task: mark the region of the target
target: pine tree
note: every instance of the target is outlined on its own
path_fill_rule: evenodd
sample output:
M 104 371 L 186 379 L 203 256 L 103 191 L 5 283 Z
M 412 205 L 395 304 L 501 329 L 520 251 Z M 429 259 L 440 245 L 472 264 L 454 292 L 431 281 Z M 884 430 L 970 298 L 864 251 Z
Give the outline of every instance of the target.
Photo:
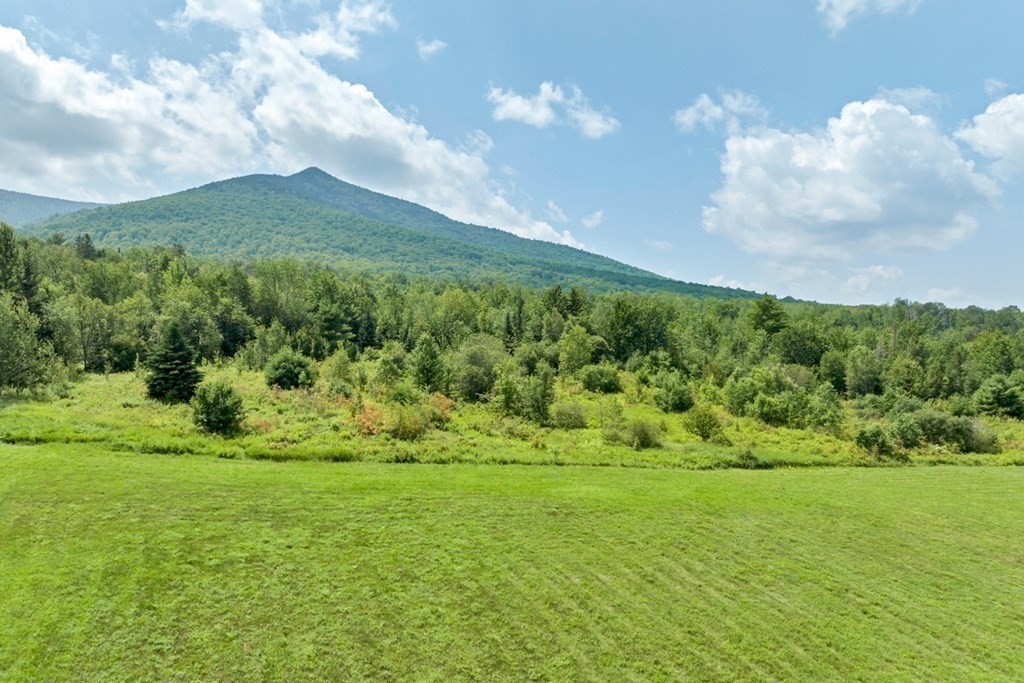
M 410 370 L 415 383 L 429 392 L 439 391 L 444 388 L 445 368 L 438 345 L 429 334 L 424 333 L 419 339 L 410 357 Z
M 148 358 L 147 363 L 150 373 L 146 379 L 147 393 L 152 398 L 169 403 L 183 403 L 191 400 L 202 378 L 201 374 L 196 365 L 196 352 L 185 336 L 180 323 L 173 319 L 165 325 L 155 348 Z
M 22 272 L 21 254 L 12 227 L 0 221 L 0 292 L 7 291 L 14 293 L 20 293 L 20 283 Z
M 761 299 L 756 300 L 750 314 L 750 319 L 753 327 L 764 331 L 770 336 L 778 333 L 788 325 L 788 315 L 780 302 L 774 297 L 766 293 Z

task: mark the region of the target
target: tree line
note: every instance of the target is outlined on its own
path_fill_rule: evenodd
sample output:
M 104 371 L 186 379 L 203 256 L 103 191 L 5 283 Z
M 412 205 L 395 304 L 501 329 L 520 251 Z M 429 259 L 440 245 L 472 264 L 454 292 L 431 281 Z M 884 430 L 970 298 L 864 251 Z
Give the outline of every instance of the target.
M 532 288 L 502 281 L 477 282 L 359 273 L 290 260 L 268 260 L 239 263 L 192 257 L 177 246 L 115 250 L 98 248 L 86 234 L 70 241 L 57 234 L 45 240 L 19 238 L 9 226 L 0 226 L 0 391 L 27 391 L 65 380 L 78 372 L 124 372 L 148 365 L 153 351 L 174 333 L 196 362 L 232 361 L 262 371 L 276 355 L 287 352 L 320 368 L 373 360 L 374 377 L 337 371 L 337 390 L 406 386 L 463 400 L 491 402 L 497 409 L 540 422 L 548 421 L 556 378 L 571 378 L 594 392 L 616 392 L 621 371 L 633 373 L 663 411 L 684 412 L 697 403 L 712 403 L 775 426 L 837 430 L 843 422 L 842 399 L 857 399 L 859 408 L 896 418 L 939 406 L 950 417 L 969 417 L 978 413 L 1024 417 L 1024 317 L 1017 308 L 953 310 L 941 304 L 898 301 L 882 306 L 846 306 L 781 302 L 768 295 L 754 301 L 697 299 L 672 294 L 594 293 L 579 287 Z

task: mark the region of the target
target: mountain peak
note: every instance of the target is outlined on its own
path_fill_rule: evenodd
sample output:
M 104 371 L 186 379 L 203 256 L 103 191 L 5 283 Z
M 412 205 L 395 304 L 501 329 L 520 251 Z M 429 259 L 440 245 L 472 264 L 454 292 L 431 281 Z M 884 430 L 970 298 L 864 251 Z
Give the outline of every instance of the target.
M 339 180 L 316 166 L 312 166 L 290 176 L 292 178 L 318 178 L 335 180 Z

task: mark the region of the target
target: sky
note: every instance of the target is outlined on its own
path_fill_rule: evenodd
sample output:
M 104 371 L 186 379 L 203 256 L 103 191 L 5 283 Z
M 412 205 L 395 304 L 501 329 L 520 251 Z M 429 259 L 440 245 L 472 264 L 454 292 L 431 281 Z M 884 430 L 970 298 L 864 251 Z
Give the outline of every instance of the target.
M 676 279 L 751 289 L 828 302 L 883 303 L 896 298 L 995 307 L 1024 304 L 1024 40 L 1024 4 L 1016 0 L 756 0 L 677 1 L 299 0 L 3 0 L 0 11 L 0 188 L 71 199 L 112 202 L 150 197 L 250 173 L 290 174 L 313 165 L 349 182 L 429 206 L 457 219 L 584 248 Z

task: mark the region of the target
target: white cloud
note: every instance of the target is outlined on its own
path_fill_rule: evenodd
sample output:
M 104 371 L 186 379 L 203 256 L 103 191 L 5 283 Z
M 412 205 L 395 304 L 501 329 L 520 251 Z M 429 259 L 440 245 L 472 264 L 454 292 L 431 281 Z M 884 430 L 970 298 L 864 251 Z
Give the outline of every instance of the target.
M 990 202 L 999 193 L 994 181 L 975 171 L 972 162 L 965 159 L 954 141 L 945 135 L 929 117 L 910 113 L 905 107 L 880 100 L 847 104 L 839 117 L 830 120 L 826 129 L 808 133 L 764 129 L 728 138 L 721 164 L 724 185 L 711 197 L 715 205 L 703 208 L 703 226 L 708 232 L 728 238 L 747 251 L 791 258 L 845 258 L 856 252 L 886 252 L 903 248 L 945 248 L 975 232 L 978 223 L 971 213 L 973 207 Z
M 1024 94 L 1011 94 L 990 104 L 984 113 L 974 117 L 970 124 L 964 124 L 955 135 L 969 145 L 976 151 L 997 161 L 994 167 L 997 174 L 1005 178 L 1024 171 Z
M 181 25 L 186 26 L 199 22 L 208 22 L 222 25 L 228 28 L 239 30 L 250 30 L 259 28 L 263 23 L 263 0 L 186 0 L 185 8 L 178 14 L 178 19 Z
M 851 276 L 847 280 L 843 286 L 843 291 L 850 293 L 866 293 L 872 290 L 878 282 L 892 282 L 903 278 L 905 274 L 903 270 L 894 266 L 875 265 L 859 269 Z
M 422 61 L 427 62 L 431 60 L 443 51 L 448 47 L 447 43 L 438 39 L 427 41 L 417 39 L 417 47 L 418 55 Z
M 602 208 L 581 219 L 581 223 L 588 229 L 594 229 L 602 223 L 604 219 L 604 212 Z
M 886 14 L 893 14 L 897 12 L 902 12 L 912 15 L 924 0 L 818 0 L 817 10 L 823 17 L 826 24 L 834 37 L 845 30 L 852 19 L 873 13 Z
M 569 221 L 568 217 L 565 213 L 553 200 L 549 200 L 547 204 L 546 213 L 549 219 L 559 223 L 564 223 Z
M 300 34 L 279 33 L 256 21 L 258 2 L 189 0 L 183 15 L 189 21 L 214 21 L 238 33 L 238 50 L 220 53 L 197 65 L 156 57 L 135 78 L 114 65 L 110 73 L 91 69 L 71 59 L 57 59 L 30 47 L 21 32 L 0 26 L 0 159 L 0 186 L 47 195 L 111 201 L 134 199 L 250 172 L 294 172 L 312 164 L 362 186 L 424 204 L 456 219 L 505 229 L 521 235 L 581 246 L 568 230 L 560 231 L 511 204 L 481 155 L 494 144 L 486 135 L 474 132 L 464 145 L 453 147 L 416 122 L 386 109 L 366 86 L 346 81 L 325 70 L 318 57 L 328 55 L 350 59 L 358 56 L 359 36 L 395 24 L 382 2 L 343 3 L 333 15 L 322 15 L 313 31 Z
M 652 249 L 660 251 L 667 251 L 673 249 L 673 243 L 663 240 L 654 240 L 644 239 L 641 243 Z
M 751 122 L 762 122 L 767 118 L 768 112 L 760 103 L 757 97 L 738 90 L 720 92 L 720 102 L 716 102 L 711 96 L 705 93 L 701 94 L 690 107 L 678 110 L 674 116 L 674 123 L 682 132 L 691 133 L 699 126 L 714 131 L 723 126 L 729 134 L 737 134 Z
M 990 78 L 986 80 L 984 87 L 986 94 L 991 98 L 1001 97 L 1009 87 L 1009 84 L 998 79 Z
M 916 87 L 888 89 L 890 88 L 880 88 L 874 98 L 901 105 L 912 111 L 922 113 L 934 113 L 940 110 L 947 102 L 946 98 L 926 87 L 920 86 Z
M 535 95 L 522 95 L 514 91 L 493 87 L 489 89 L 486 98 L 494 107 L 492 115 L 495 121 L 515 121 L 543 129 L 555 124 L 566 123 L 576 128 L 587 138 L 599 139 L 615 132 L 621 127 L 619 121 L 607 113 L 593 109 L 579 87 L 572 86 L 570 95 L 562 87 L 546 81 L 541 84 Z M 564 111 L 564 117 L 559 111 Z
M 942 302 L 948 304 L 964 297 L 961 286 L 951 288 L 928 288 L 926 296 L 926 300 L 930 302 Z
M 755 288 L 747 285 L 742 282 L 735 279 L 729 279 L 723 275 L 719 275 L 710 279 L 707 284 L 712 286 L 755 291 L 761 291 L 760 288 Z
M 360 36 L 364 34 L 372 34 L 386 28 L 395 28 L 397 24 L 388 7 L 379 0 L 364 2 L 352 2 L 344 0 L 334 15 L 322 14 L 317 19 L 317 29 L 288 38 L 306 55 L 316 57 L 331 56 L 346 60 L 357 59 L 360 53 Z

